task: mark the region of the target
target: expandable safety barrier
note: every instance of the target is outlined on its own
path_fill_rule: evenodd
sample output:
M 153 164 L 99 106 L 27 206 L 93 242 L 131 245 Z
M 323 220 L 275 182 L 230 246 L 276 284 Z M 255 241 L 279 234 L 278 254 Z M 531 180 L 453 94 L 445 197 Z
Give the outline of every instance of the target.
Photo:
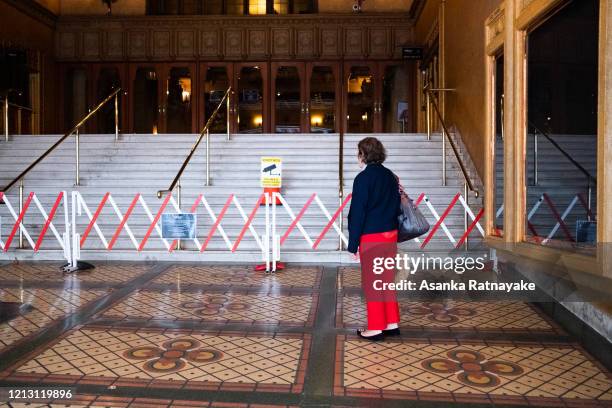
M 554 202 L 547 193 L 543 193 L 534 204 L 527 216 L 527 227 L 531 233 L 535 241 L 545 245 L 557 234 L 560 228 L 564 236 L 567 241 L 574 242 L 575 239 L 565 221 L 568 216 L 574 209 L 579 202 L 584 209 L 586 214 L 590 218 L 594 218 L 592 213 L 588 206 L 586 200 L 582 194 L 576 194 L 562 213 L 559 212 Z M 535 226 L 531 221 L 542 206 L 542 204 L 546 204 L 550 211 L 556 222 L 554 226 L 545 237 L 538 232 Z M 504 208 L 503 203 L 496 213 L 496 220 L 503 214 Z M 496 229 L 497 235 L 501 236 L 501 231 Z
M 50 229 L 64 251 L 64 256 L 72 268 L 76 268 L 81 256 L 81 250 L 87 242 L 97 239 L 105 250 L 112 251 L 121 235 L 125 232 L 134 251 L 143 252 L 150 240 L 159 240 L 169 253 L 181 248 L 178 240 L 169 240 L 163 237 L 161 223 L 162 215 L 167 212 L 180 213 L 181 209 L 172 194 L 167 194 L 160 200 L 155 199 L 156 211 L 149 205 L 141 194 L 136 194 L 123 211 L 109 191 L 98 201 L 88 203 L 78 190 L 70 193 L 60 192 L 48 214 L 34 193 L 30 193 L 18 215 L 13 206 L 5 196 L 4 203 L 15 222 L 6 242 L 0 240 L 0 250 L 8 251 L 19 228 L 34 251 L 38 251 L 46 233 Z M 259 248 L 267 270 L 276 270 L 276 263 L 280 260 L 282 248 L 292 233 L 297 229 L 312 251 L 317 250 L 322 242 L 330 233 L 335 235 L 344 246 L 348 245 L 348 239 L 343 230 L 342 219 L 352 197 L 350 193 L 332 212 L 327 208 L 317 193 L 313 193 L 296 213 L 280 193 L 260 195 L 247 215 L 237 196 L 231 193 L 217 215 L 203 194 L 198 195 L 188 212 L 195 214 L 199 211 L 210 219 L 208 231 L 190 239 L 198 252 L 206 251 L 213 237 L 218 234 L 230 252 L 235 253 L 248 232 Z M 429 233 L 415 241 L 423 250 L 440 231 L 456 249 L 463 244 L 475 228 L 484 237 L 485 233 L 480 223 L 484 212 L 481 208 L 475 215 L 460 192 L 456 194 L 440 215 L 424 192 L 413 203 L 434 218 Z M 39 237 L 35 243 L 22 220 L 32 204 L 36 205 L 44 220 Z M 232 205 L 237 210 L 244 223 L 233 242 L 222 226 L 222 222 Z M 460 208 L 469 221 L 459 237 L 454 237 L 445 221 L 456 207 Z M 316 235 L 311 236 L 302 223 L 306 213 L 315 211 L 328 221 Z M 148 219 L 146 230 L 138 236 L 130 226 L 130 221 L 134 216 L 136 207 L 142 210 Z M 100 218 L 105 208 L 110 208 L 117 223 L 106 236 L 100 226 Z M 63 202 L 65 232 L 61 236 L 53 223 L 53 219 Z M 290 225 L 282 230 L 279 223 L 279 211 L 284 211 L 290 219 Z M 253 224 L 258 214 L 264 217 L 263 230 L 259 233 Z M 67 202 L 70 196 L 70 210 Z
M 48 213 L 41 203 L 38 197 L 34 192 L 31 191 L 21 206 L 21 210 L 17 213 L 8 196 L 0 191 L 0 202 L 3 202 L 14 222 L 6 241 L 4 241 L 0 235 L 0 249 L 4 252 L 8 252 L 16 236 L 20 233 L 25 238 L 34 252 L 38 252 L 40 249 L 48 231 L 51 230 L 53 236 L 62 249 L 66 260 L 70 262 L 72 258 L 70 240 L 71 233 L 70 228 L 67 194 L 65 191 L 60 191 Z M 40 231 L 35 242 L 24 221 L 25 215 L 37 210 L 40 214 L 44 222 L 40 227 Z M 64 214 L 64 231 L 61 236 L 53 221 L 57 213 L 63 210 Z M 32 202 L 36 208 L 32 210 Z

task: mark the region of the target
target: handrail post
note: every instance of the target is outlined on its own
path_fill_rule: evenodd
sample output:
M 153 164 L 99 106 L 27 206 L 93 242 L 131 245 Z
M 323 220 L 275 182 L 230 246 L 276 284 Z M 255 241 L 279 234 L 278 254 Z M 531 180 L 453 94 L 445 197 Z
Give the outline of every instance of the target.
M 343 198 L 343 163 L 344 137 L 344 133 L 341 131 L 339 134 L 339 181 L 339 208 L 343 207 L 342 206 Z M 339 216 L 340 230 L 342 233 L 344 230 L 344 221 L 343 210 L 342 209 Z M 342 239 L 342 235 L 339 235 L 339 246 L 338 244 L 339 251 L 344 251 L 344 243 Z
M 592 221 L 592 186 L 590 177 L 587 177 L 587 219 L 588 221 Z
M 4 116 L 4 125 L 5 141 L 8 142 L 9 140 L 9 106 L 8 95 L 7 95 L 4 100 L 4 106 L 3 110 Z
M 227 137 L 227 141 L 231 140 L 230 139 L 230 115 L 231 95 L 231 91 L 230 91 L 227 96 L 226 105 L 226 125 Z
M 20 179 L 19 192 L 19 214 L 22 214 L 23 210 L 24 200 L 24 184 L 23 179 L 24 178 Z M 19 248 L 22 249 L 24 248 L 23 232 L 21 227 L 22 221 L 19 226 Z
M 534 185 L 537 186 L 539 182 L 539 145 L 538 141 L 539 139 L 537 130 L 534 130 Z
M 464 197 L 466 205 L 466 207 L 464 210 L 464 233 L 467 233 L 468 229 L 468 219 L 469 197 L 469 193 L 467 179 L 464 184 Z M 464 250 L 467 251 L 469 250 L 469 234 L 467 234 L 465 238 L 464 245 Z
M 205 186 L 210 186 L 210 133 L 208 128 L 206 131 L 206 182 Z
M 443 127 L 442 132 L 442 185 L 445 186 L 447 185 L 447 178 L 446 159 L 447 161 L 446 154 L 446 137 L 450 137 L 446 133 L 445 129 Z
M 431 104 L 430 98 L 431 98 L 429 89 L 425 91 L 426 97 L 426 119 L 427 139 L 428 141 L 431 140 L 431 109 L 430 102 Z
M 80 133 L 78 128 L 77 127 L 75 134 L 75 140 L 76 166 L 75 185 L 78 186 L 80 185 Z
M 115 141 L 118 141 L 119 135 L 119 115 L 118 98 L 118 94 L 116 94 L 114 100 L 115 123 Z
M 180 177 L 177 184 L 177 203 L 179 211 L 180 213 L 181 209 L 181 195 L 182 189 Z M 181 250 L 182 249 L 182 245 L 181 240 L 178 240 L 177 243 L 177 250 Z
M 16 134 L 21 135 L 22 133 L 22 110 L 19 106 L 17 109 L 17 130 Z

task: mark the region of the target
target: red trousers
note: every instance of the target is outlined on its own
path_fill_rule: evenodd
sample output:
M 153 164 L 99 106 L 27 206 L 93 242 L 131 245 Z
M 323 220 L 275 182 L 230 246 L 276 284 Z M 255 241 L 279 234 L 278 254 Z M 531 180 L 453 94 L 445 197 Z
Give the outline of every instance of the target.
M 372 281 L 371 275 L 366 276 L 366 274 L 372 274 L 373 259 L 377 257 L 395 257 L 397 253 L 397 230 L 379 233 L 366 234 L 361 237 L 360 244 L 360 259 L 362 271 L 362 284 L 368 283 Z M 399 323 L 400 316 L 398 304 L 395 291 L 388 290 L 381 293 L 372 294 L 368 289 L 364 289 L 366 295 L 367 311 L 367 330 L 384 330 L 388 324 Z M 379 276 L 384 281 L 390 283 L 394 280 L 395 274 L 394 268 L 392 271 L 387 271 Z

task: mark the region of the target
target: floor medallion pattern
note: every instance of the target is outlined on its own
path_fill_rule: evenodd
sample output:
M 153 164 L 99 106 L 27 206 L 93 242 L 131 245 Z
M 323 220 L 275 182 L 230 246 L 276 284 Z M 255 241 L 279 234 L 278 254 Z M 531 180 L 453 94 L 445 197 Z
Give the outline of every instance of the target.
M 365 390 L 381 396 L 386 392 L 404 398 L 418 395 L 425 399 L 432 393 L 443 393 L 451 400 L 461 395 L 478 394 L 487 398 L 491 396 L 514 396 L 525 403 L 550 402 L 554 399 L 574 399 L 612 401 L 612 379 L 609 373 L 581 349 L 571 345 L 515 344 L 490 344 L 474 342 L 464 343 L 456 341 L 448 342 L 438 341 L 424 342 L 412 341 L 375 343 L 339 336 L 337 349 L 342 357 L 338 362 L 336 381 L 336 393 L 340 395 L 356 395 Z
M 409 329 L 419 329 L 453 331 L 477 330 L 482 331 L 529 332 L 563 333 L 561 329 L 533 307 L 527 303 L 518 301 L 476 302 L 453 300 L 449 300 L 434 302 L 417 302 L 400 299 L 400 326 Z M 344 295 L 342 299 L 342 305 L 338 304 L 337 325 L 347 327 L 360 327 L 366 319 L 365 303 L 361 297 Z
M 203 384 L 220 386 L 227 383 L 250 384 L 251 388 L 263 389 L 267 386 L 287 392 L 299 392 L 303 384 L 303 378 L 310 342 L 309 335 L 275 336 L 237 334 L 233 335 L 209 335 L 196 332 L 176 330 L 118 330 L 81 328 L 72 332 L 60 339 L 53 345 L 3 373 L 3 377 L 17 374 L 23 381 L 52 382 L 58 379 L 84 384 L 105 379 L 127 381 L 135 386 L 149 386 L 152 380 L 169 380 L 169 385 L 178 388 Z
M 317 302 L 317 294 L 291 295 L 257 295 L 233 293 L 215 293 L 163 291 L 163 292 L 142 290 L 134 293 L 104 313 L 104 318 L 125 319 L 170 320 L 191 320 L 221 322 L 236 322 L 252 324 L 285 324 L 293 326 L 311 325 L 314 318 L 314 314 Z

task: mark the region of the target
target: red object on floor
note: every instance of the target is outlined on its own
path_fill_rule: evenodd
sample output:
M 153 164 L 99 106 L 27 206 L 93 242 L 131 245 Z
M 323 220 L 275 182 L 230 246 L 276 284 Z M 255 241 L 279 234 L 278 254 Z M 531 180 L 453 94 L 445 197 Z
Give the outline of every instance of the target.
M 264 191 L 263 193 L 269 197 L 269 201 L 271 205 L 272 201 L 272 193 L 276 193 L 280 194 L 281 189 L 278 187 L 270 188 L 272 187 L 264 187 Z M 282 204 L 279 198 L 277 196 L 276 201 L 276 205 L 280 205 Z M 265 199 L 262 203 L 262 205 L 265 205 Z
M 255 266 L 254 270 L 257 271 L 265 271 L 266 269 L 266 264 L 264 263 L 265 264 L 260 264 Z M 276 270 L 283 270 L 285 267 L 285 263 L 281 262 L 277 262 L 276 265 Z

